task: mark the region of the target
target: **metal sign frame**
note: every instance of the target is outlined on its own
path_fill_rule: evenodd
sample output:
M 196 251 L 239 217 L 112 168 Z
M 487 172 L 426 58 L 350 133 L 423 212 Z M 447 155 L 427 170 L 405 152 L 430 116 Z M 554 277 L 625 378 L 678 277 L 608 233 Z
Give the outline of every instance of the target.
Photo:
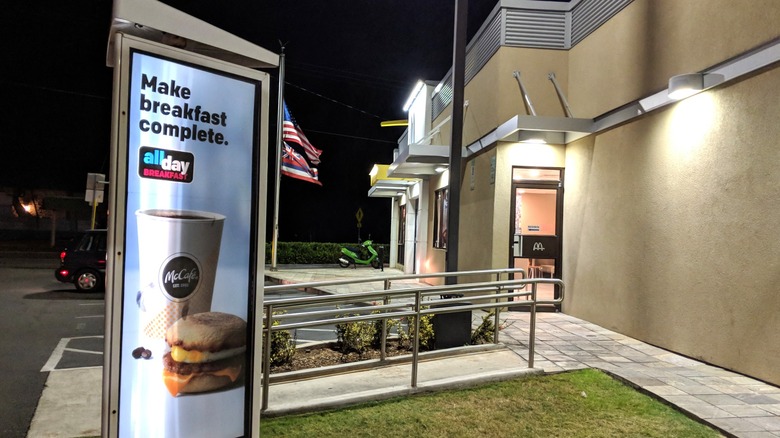
M 111 165 L 109 192 L 110 221 L 109 225 L 106 284 L 106 321 L 103 381 L 102 435 L 112 437 L 120 435 L 120 413 L 131 406 L 121 405 L 122 367 L 127 361 L 127 345 L 122 345 L 124 313 L 127 309 L 127 294 L 137 293 L 124 285 L 127 263 L 126 252 L 135 242 L 128 242 L 128 214 L 135 214 L 127 206 L 129 178 L 138 176 L 129 174 L 130 160 L 138 160 L 138 145 L 129 145 L 131 127 L 130 122 L 130 107 L 131 61 L 133 53 L 141 53 L 219 77 L 251 84 L 255 89 L 251 119 L 251 157 L 239 157 L 251 163 L 251 181 L 241 181 L 251 193 L 251 205 L 246 208 L 250 217 L 249 226 L 248 259 L 246 263 L 247 306 L 246 310 L 247 338 L 245 369 L 243 431 L 236 436 L 259 437 L 260 392 L 262 324 L 257 323 L 263 299 L 266 193 L 268 142 L 269 74 L 194 53 L 119 33 L 113 38 L 114 72 L 113 111 L 111 137 Z M 229 169 L 209 169 L 208 163 L 199 164 L 202 172 L 215 171 L 229 172 Z M 231 193 L 220 193 L 220 196 L 230 197 Z M 160 436 L 169 435 L 160 430 Z M 214 432 L 202 431 L 208 435 Z

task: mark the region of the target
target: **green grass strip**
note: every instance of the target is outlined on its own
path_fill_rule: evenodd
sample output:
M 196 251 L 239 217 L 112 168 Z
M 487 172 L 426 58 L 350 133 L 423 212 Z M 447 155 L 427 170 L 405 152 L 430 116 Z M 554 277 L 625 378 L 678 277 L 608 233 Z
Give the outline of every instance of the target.
M 407 397 L 326 412 L 266 419 L 261 420 L 261 435 L 277 437 L 476 437 L 480 436 L 505 437 L 719 437 L 720 433 L 649 397 L 597 370 L 587 370 L 540 376 L 534 376 L 468 389 Z

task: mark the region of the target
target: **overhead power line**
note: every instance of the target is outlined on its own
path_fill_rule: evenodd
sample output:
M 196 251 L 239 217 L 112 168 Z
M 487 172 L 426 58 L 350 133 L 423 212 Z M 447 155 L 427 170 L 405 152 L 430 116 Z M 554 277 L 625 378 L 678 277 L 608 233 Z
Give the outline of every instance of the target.
M 378 87 L 390 91 L 397 92 L 409 86 L 408 81 L 399 79 L 393 79 L 392 76 L 378 76 L 361 73 L 349 70 L 343 70 L 327 66 L 303 63 L 289 63 L 287 67 L 305 74 L 321 77 L 327 77 L 338 80 L 346 80 L 352 83 L 356 83 L 368 84 L 375 88 Z
M 285 85 L 288 85 L 311 94 L 321 98 L 340 105 L 369 116 L 380 120 L 384 120 L 385 118 L 356 107 L 352 105 L 345 103 L 306 88 L 289 82 L 285 81 Z
M 324 131 L 320 131 L 312 129 L 307 128 L 306 131 L 320 134 L 350 138 L 368 141 L 392 144 L 397 144 L 397 142 L 393 141 L 363 137 L 339 133 Z
M 1 81 L 6 84 L 45 91 L 79 96 L 98 99 L 104 100 L 109 98 L 109 96 L 95 94 L 76 91 L 68 90 L 57 88 L 31 84 L 22 82 L 11 81 L 5 80 Z

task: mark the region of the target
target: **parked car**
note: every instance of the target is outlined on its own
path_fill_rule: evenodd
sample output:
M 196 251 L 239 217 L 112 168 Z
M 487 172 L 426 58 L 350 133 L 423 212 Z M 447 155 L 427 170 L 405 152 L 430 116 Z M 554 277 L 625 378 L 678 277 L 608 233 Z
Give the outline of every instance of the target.
M 106 247 L 107 231 L 104 229 L 87 231 L 74 238 L 60 254 L 60 267 L 55 270 L 55 277 L 62 282 L 74 284 L 77 290 L 86 291 L 102 290 L 105 282 L 106 254 Z

